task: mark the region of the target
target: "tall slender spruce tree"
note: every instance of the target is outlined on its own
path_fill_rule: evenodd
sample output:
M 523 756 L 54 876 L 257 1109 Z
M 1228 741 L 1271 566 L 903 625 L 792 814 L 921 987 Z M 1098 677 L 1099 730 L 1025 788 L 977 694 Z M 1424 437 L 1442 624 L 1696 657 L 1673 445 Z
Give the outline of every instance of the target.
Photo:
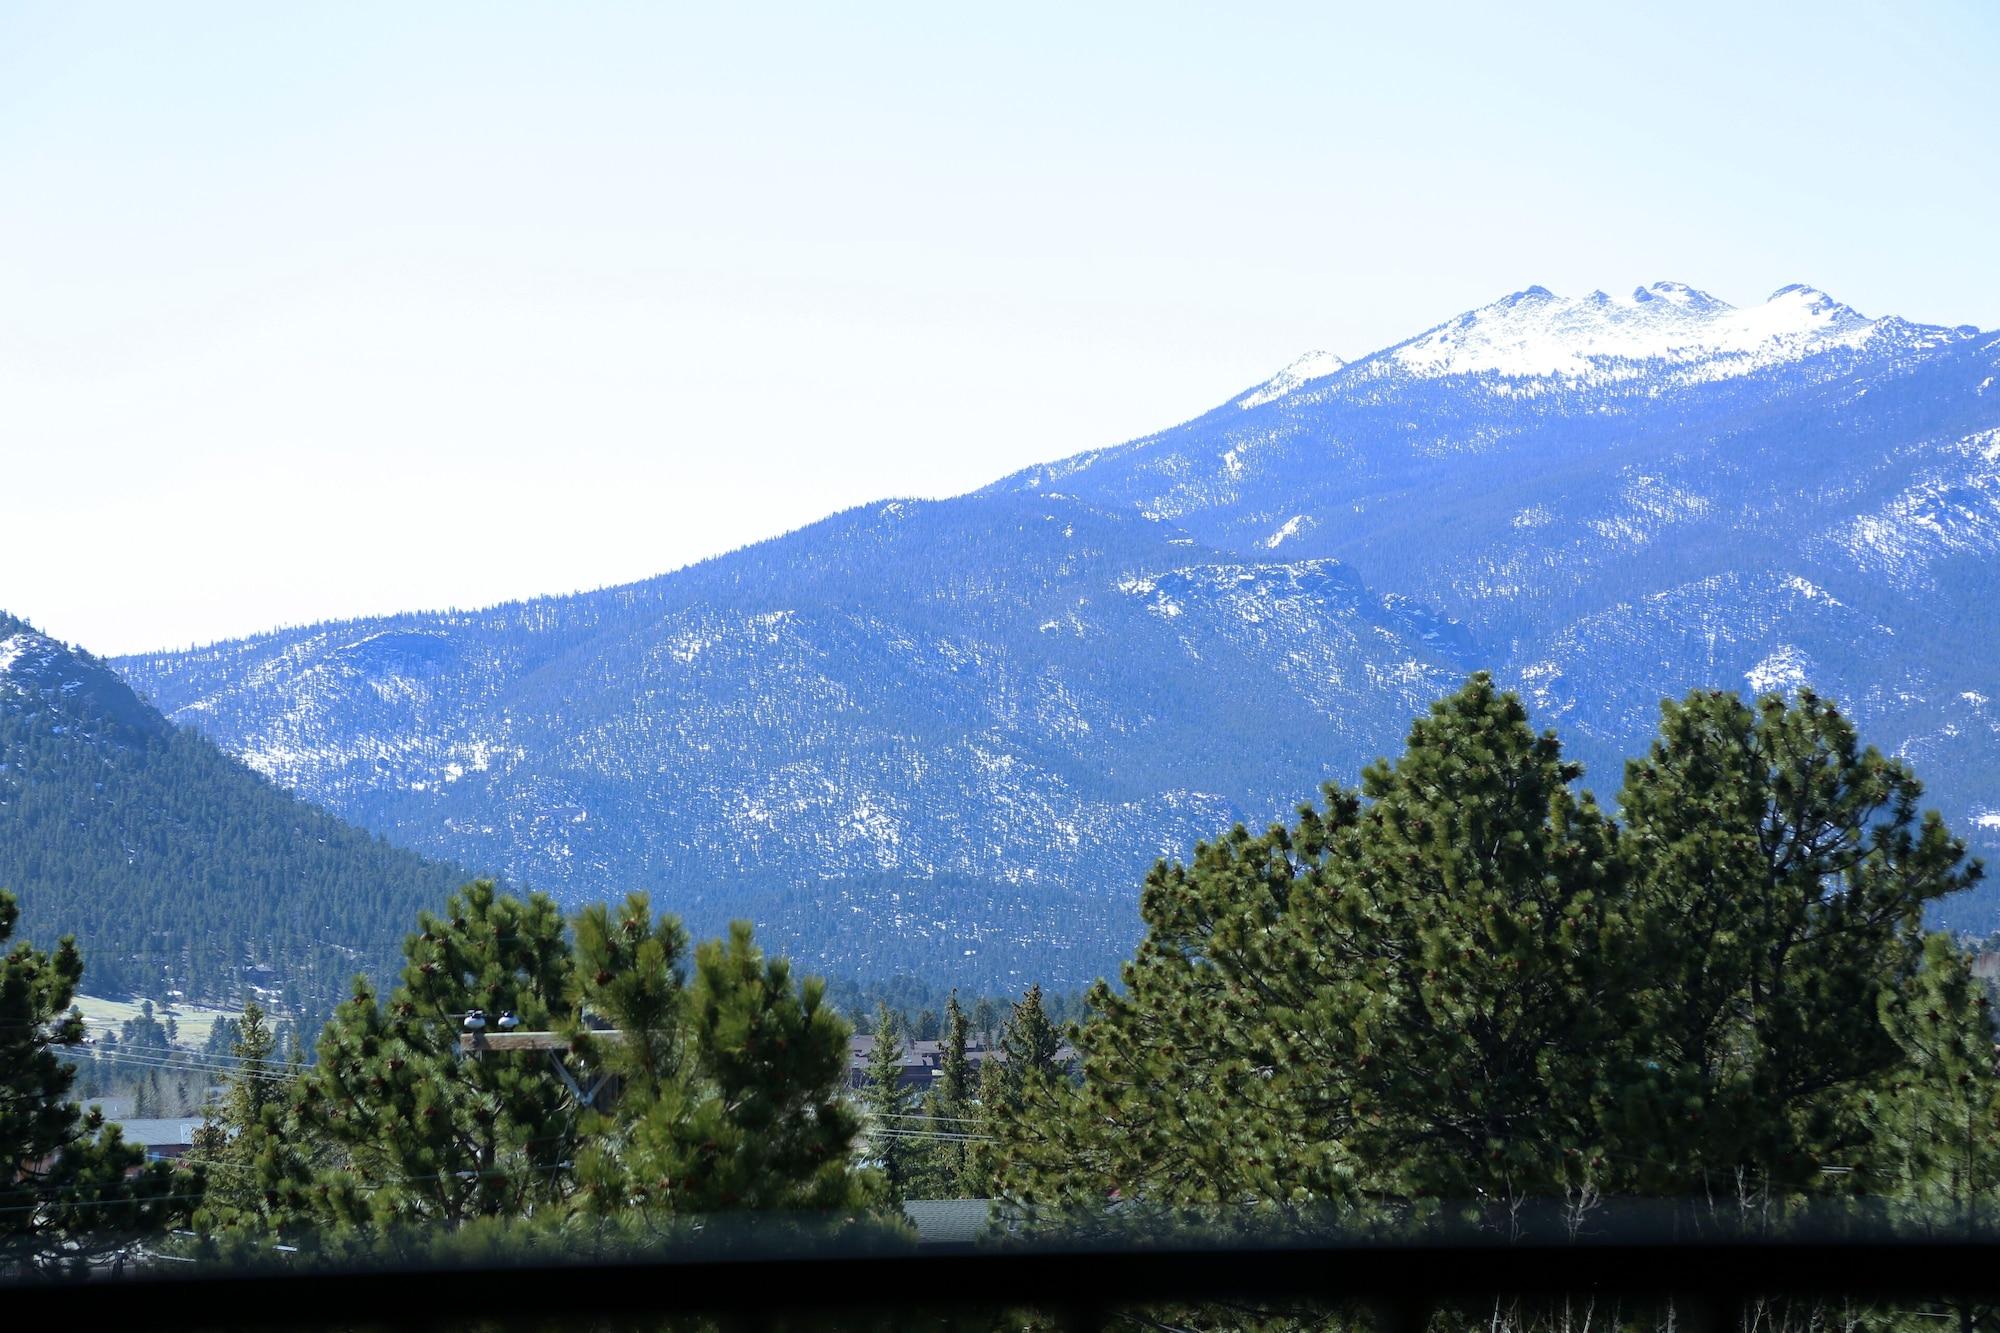
M 903 1081 L 905 1041 L 900 1020 L 887 1005 L 878 1003 L 872 1046 L 866 1068 L 863 1100 L 869 1114 L 871 1154 L 883 1173 L 890 1199 L 899 1203 L 909 1196 L 917 1175 L 921 1153 L 911 1109 L 914 1103 L 913 1091 Z

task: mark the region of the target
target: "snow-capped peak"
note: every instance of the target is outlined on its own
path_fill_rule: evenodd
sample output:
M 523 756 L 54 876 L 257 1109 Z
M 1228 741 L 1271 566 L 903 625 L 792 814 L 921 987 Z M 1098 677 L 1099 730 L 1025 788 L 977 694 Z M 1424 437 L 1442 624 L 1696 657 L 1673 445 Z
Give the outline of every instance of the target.
M 1797 284 L 1781 288 L 1762 305 L 1739 308 L 1684 283 L 1657 282 L 1619 297 L 1596 291 L 1582 298 L 1560 297 L 1537 285 L 1450 321 L 1393 350 L 1390 357 L 1405 370 L 1427 376 L 1486 374 L 1516 378 L 1547 377 L 1609 381 L 1665 372 L 1683 381 L 1727 378 L 1838 347 L 1859 347 L 1884 327 L 1913 328 L 1899 320 L 1870 320 L 1817 289 Z M 1925 336 L 1951 337 L 1949 330 L 1921 330 Z
M 1260 406 L 1292 392 L 1309 382 L 1330 376 L 1346 366 L 1346 361 L 1333 353 L 1316 350 L 1304 354 L 1268 380 L 1234 402 L 1235 406 L 1246 410 Z

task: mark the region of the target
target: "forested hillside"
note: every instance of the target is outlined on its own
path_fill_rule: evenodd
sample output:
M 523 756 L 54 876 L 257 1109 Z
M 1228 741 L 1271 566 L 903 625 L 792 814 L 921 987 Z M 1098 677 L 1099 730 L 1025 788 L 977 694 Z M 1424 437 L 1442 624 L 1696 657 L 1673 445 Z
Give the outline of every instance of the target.
M 1806 683 L 1843 702 L 1888 749 L 1927 767 L 1934 796 L 1989 855 L 2000 823 L 2000 686 L 1991 655 L 2000 531 L 2000 335 L 1864 315 L 1818 290 L 1794 285 L 1741 309 L 1683 284 L 1659 282 L 1626 295 L 1564 297 L 1533 286 L 1276 394 L 1253 392 L 1168 431 L 1017 474 L 995 489 L 1061 493 L 1173 523 L 1215 548 L 1339 560 L 1374 587 L 1411 597 L 1462 623 L 1480 662 L 1523 693 L 1541 725 L 1560 725 L 1600 793 L 1618 785 L 1621 763 L 1656 722 L 1660 700 L 1698 686 L 1791 691 Z M 1949 911 L 1953 921 L 1990 928 L 1992 897 L 1970 894 Z
M 122 666 L 160 705 L 282 782 L 399 841 L 586 901 L 642 886 L 703 932 L 746 916 L 773 945 L 815 970 L 873 980 L 910 973 L 975 989 L 1087 984 L 1127 945 L 1138 923 L 1130 889 L 1149 863 L 1234 820 L 1282 817 L 1296 785 L 1354 769 L 1397 740 L 1410 714 L 1462 676 L 1451 626 L 1409 602 L 1382 598 L 1334 561 L 1264 566 L 1203 549 L 1169 526 L 1048 496 L 1003 495 L 942 502 L 893 502 L 839 514 L 797 534 L 640 585 L 489 609 L 320 626 Z
M 1790 693 L 1810 685 L 1931 776 L 1930 796 L 1984 854 L 2000 848 L 2000 676 L 1989 653 L 2000 537 L 2000 337 L 1860 313 L 1804 287 L 1742 310 L 1676 283 L 1617 297 L 1524 290 L 1352 363 L 1312 357 L 1191 422 L 1132 443 L 1031 469 L 967 497 L 874 505 L 644 583 L 469 612 L 417 613 L 292 630 L 118 664 L 146 696 L 274 779 L 404 843 L 586 900 L 644 887 L 705 931 L 740 913 L 807 966 L 874 979 L 908 971 L 973 988 L 1088 983 L 1129 947 L 1140 927 L 1130 889 L 1154 860 L 1238 819 L 1257 829 L 1289 815 L 1294 794 L 1392 751 L 1425 701 L 1485 668 L 1567 736 L 1590 788 L 1608 794 L 1657 724 L 1660 701 L 1702 687 Z M 1983 933 L 1997 925 L 1991 889 L 1956 896 L 1936 919 Z
M 186 991 L 189 999 L 236 1003 L 252 987 L 264 987 L 291 1007 L 319 1011 L 339 998 L 356 970 L 377 968 L 392 957 L 419 905 L 434 902 L 466 875 L 361 831 L 281 790 L 197 734 L 174 727 L 138 698 L 103 662 L 48 639 L 20 620 L 0 612 L 0 882 L 21 900 L 20 934 L 46 946 L 67 933 L 77 937 L 89 961 L 85 987 L 95 993 Z

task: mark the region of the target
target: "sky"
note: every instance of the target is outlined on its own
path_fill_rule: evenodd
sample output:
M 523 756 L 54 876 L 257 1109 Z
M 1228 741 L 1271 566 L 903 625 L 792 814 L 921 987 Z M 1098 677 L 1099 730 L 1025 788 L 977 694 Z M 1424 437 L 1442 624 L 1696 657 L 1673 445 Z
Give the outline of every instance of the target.
M 0 3 L 0 607 L 101 654 L 186 645 L 327 618 L 493 602 L 644 578 L 882 497 L 955 495 L 1024 466 L 1151 432 L 1207 410 L 1312 348 L 1359 356 L 1529 284 L 1571 294 L 1680 279 L 1742 304 L 1806 281 L 1870 314 L 2000 327 L 2000 174 L 1989 73 L 2000 63 L 2000 4 L 1908 4 L 906 5 Z

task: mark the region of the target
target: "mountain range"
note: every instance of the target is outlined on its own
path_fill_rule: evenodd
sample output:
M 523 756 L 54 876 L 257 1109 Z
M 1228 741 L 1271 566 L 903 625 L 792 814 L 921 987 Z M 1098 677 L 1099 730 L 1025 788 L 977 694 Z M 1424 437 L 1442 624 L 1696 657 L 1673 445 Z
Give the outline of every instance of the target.
M 1794 286 L 1743 309 L 1679 283 L 1567 299 L 1533 286 L 1355 361 L 1316 351 L 1196 419 L 1132 442 L 1031 468 L 957 499 L 871 504 L 771 541 L 626 587 L 465 612 L 415 613 L 310 626 L 114 664 L 142 694 L 276 782 L 404 845 L 581 901 L 642 886 L 703 929 L 740 914 L 808 965 L 846 975 L 909 973 L 975 986 L 1081 982 L 1112 968 L 1137 935 L 1137 885 L 1147 865 L 1244 820 L 1256 827 L 1399 745 L 1411 716 L 1473 669 L 1490 669 L 1562 735 L 1606 800 L 1651 732 L 1660 698 L 1711 685 L 1759 692 L 1809 685 L 1844 702 L 1876 745 L 1910 758 L 1955 829 L 1989 851 L 2000 839 L 2000 671 L 1990 655 L 2000 529 L 2000 335 L 1865 316 L 1815 289 Z M 1989 929 L 1993 898 L 1951 906 L 1948 923 Z

